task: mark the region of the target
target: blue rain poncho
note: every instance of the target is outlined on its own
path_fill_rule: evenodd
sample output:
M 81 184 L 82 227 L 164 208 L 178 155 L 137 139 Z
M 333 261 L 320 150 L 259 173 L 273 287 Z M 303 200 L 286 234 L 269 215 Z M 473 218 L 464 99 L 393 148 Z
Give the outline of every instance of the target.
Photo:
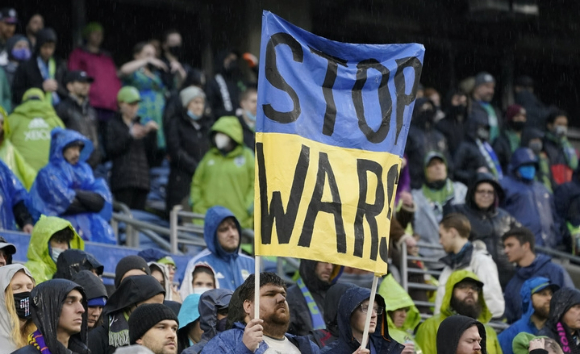
M 22 184 L 5 163 L 0 160 L 0 228 L 7 230 L 17 230 L 14 212 L 14 206 L 23 201 L 26 203 L 28 199 L 28 193 Z
M 51 141 L 49 163 L 40 170 L 30 192 L 30 197 L 33 215 L 37 219 L 42 214 L 49 216 L 58 216 L 70 221 L 73 226 L 84 240 L 88 241 L 112 244 L 116 244 L 116 239 L 109 224 L 112 214 L 112 195 L 105 181 L 101 178 L 95 179 L 91 168 L 86 162 L 94 149 L 91 141 L 76 131 L 56 128 L 51 131 Z M 99 212 L 91 212 L 71 213 L 67 211 L 77 196 L 77 191 L 95 192 L 104 199 L 104 205 Z M 63 155 L 65 148 L 73 142 L 80 142 L 84 144 L 78 163 L 73 165 L 66 161 Z

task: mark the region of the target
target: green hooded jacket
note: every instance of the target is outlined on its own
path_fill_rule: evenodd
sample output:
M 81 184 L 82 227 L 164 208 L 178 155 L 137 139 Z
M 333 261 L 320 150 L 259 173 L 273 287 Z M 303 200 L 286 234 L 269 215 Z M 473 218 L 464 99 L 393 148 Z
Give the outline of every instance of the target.
M 218 205 L 228 208 L 236 217 L 243 228 L 253 228 L 254 175 L 255 176 L 253 151 L 243 144 L 243 131 L 238 118 L 231 116 L 226 116 L 220 118 L 213 126 L 210 133 L 213 146 L 203 157 L 194 174 L 191 186 L 190 201 L 195 213 L 205 214 L 210 207 Z M 236 142 L 236 147 L 225 155 L 214 145 L 213 136 L 218 132 L 226 134 Z
M 63 123 L 56 113 L 51 104 L 44 100 L 45 95 L 41 89 L 33 88 L 26 91 L 23 97 L 23 103 L 15 108 L 12 114 L 9 115 L 6 127 L 5 135 L 12 143 L 24 158 L 27 163 L 37 172 L 48 163 L 51 138 L 51 130 L 56 127 L 66 128 Z
M 37 173 L 24 159 L 22 156 L 10 141 L 4 137 L 7 135 L 5 133 L 0 143 L 0 158 L 10 169 L 25 187 L 29 191 L 36 177 Z M 6 130 L 8 115 L 1 106 L 0 109 L 0 116 L 2 116 L 3 122 L 3 131 L 5 132 Z
M 383 280 L 377 292 L 385 299 L 385 309 L 389 333 L 394 340 L 402 344 L 411 341 L 415 344 L 415 353 L 418 354 L 422 353 L 420 346 L 415 340 L 412 333 L 421 320 L 420 313 L 409 294 L 400 286 L 390 273 Z M 406 321 L 400 329 L 396 327 L 389 313 L 402 308 L 408 308 Z
M 31 237 L 27 255 L 28 261 L 25 265 L 33 275 L 36 282 L 38 284 L 52 278 L 57 269 L 56 262 L 52 260 L 49 244 L 50 239 L 53 234 L 68 227 L 74 232 L 73 240 L 69 244 L 69 249 L 75 249 L 84 250 L 84 242 L 75 230 L 70 222 L 64 219 L 56 217 L 49 217 L 42 215 L 34 227 Z
M 421 346 L 424 354 L 437 354 L 437 344 L 436 346 L 437 331 L 442 321 L 448 317 L 457 313 L 450 307 L 453 290 L 456 284 L 467 278 L 473 279 L 479 281 L 479 278 L 472 272 L 465 270 L 457 270 L 451 274 L 447 282 L 445 290 L 445 295 L 442 302 L 440 314 L 434 316 L 426 320 L 418 329 L 415 338 L 416 342 Z M 482 290 L 480 288 L 478 300 L 483 310 L 477 320 L 484 324 L 486 331 L 487 354 L 502 354 L 502 351 L 495 330 L 486 324 L 491 320 L 492 315 L 487 306 L 484 299 Z

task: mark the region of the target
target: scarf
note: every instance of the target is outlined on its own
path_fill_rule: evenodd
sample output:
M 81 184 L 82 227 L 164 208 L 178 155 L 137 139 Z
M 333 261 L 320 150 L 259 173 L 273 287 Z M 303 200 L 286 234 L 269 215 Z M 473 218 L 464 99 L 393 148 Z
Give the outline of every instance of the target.
M 314 330 L 326 329 L 326 326 L 323 317 L 316 303 L 309 290 L 306 286 L 304 282 L 300 276 L 296 283 L 305 299 L 311 315 L 312 325 Z
M 40 331 L 41 330 L 36 330 L 36 331 L 30 334 L 29 333 L 28 340 L 29 344 L 34 346 L 40 353 L 45 354 L 51 354 L 50 350 L 48 348 L 45 343 L 44 338 Z
M 499 179 L 503 179 L 503 174 L 501 166 L 498 158 L 493 149 L 488 142 L 484 141 L 483 142 L 479 139 L 476 139 L 476 143 L 482 156 L 483 156 L 486 161 L 487 166 L 495 177 Z
M 37 56 L 37 62 L 41 75 L 44 80 L 55 79 L 56 67 L 54 58 L 49 58 L 48 64 L 44 62 L 40 56 Z M 56 106 L 60 102 L 60 98 L 56 92 L 46 92 L 46 100 L 54 106 Z
M 491 104 L 487 102 L 479 101 L 480 105 L 484 108 L 488 116 L 488 120 L 490 127 L 490 137 L 489 141 L 492 142 L 499 136 L 498 119 L 496 115 L 495 111 Z
M 513 153 L 516 149 L 520 147 L 521 140 L 519 136 L 513 131 L 509 130 L 506 130 L 505 133 L 509 143 L 510 147 L 510 151 Z
M 450 179 L 447 178 L 444 182 L 441 188 L 434 189 L 427 184 L 423 184 L 422 189 L 423 195 L 431 202 L 437 222 L 441 221 L 443 214 L 443 207 L 450 201 L 454 198 L 454 189 L 453 184 Z
M 575 336 L 570 335 L 569 331 L 567 326 L 561 322 L 557 322 L 556 326 L 557 332 L 557 340 L 561 347 L 564 353 L 571 353 L 576 354 L 580 353 L 580 348 L 577 343 Z
M 552 132 L 546 132 L 546 138 L 552 141 L 558 145 L 563 153 L 565 157 L 568 167 L 573 170 L 576 170 L 578 166 L 578 157 L 574 148 L 565 136 L 560 138 L 556 137 Z
M 118 312 L 108 316 L 109 318 L 109 330 L 108 335 L 109 345 L 117 348 L 130 345 L 129 328 L 127 320 L 128 316 L 126 316 L 124 312 Z

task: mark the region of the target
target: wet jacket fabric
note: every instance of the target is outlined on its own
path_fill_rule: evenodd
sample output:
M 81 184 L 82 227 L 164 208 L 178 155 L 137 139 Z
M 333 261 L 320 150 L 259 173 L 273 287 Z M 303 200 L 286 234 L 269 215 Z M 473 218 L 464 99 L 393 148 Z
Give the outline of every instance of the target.
M 94 82 L 91 85 L 89 96 L 91 104 L 95 107 L 112 111 L 117 111 L 117 94 L 121 87 L 121 83 L 117 75 L 117 70 L 114 62 L 110 54 L 102 50 L 97 53 L 90 52 L 83 47 L 79 47 L 72 51 L 68 60 L 68 66 L 69 70 L 78 70 L 85 71 L 87 75 L 94 78 Z
M 568 331 L 570 330 L 567 325 L 563 322 L 562 318 L 569 309 L 575 305 L 580 303 L 580 291 L 574 288 L 562 288 L 554 293 L 550 302 L 550 310 L 547 322 L 542 330 L 537 334 L 544 336 L 546 336 L 553 339 L 561 346 L 565 353 L 578 353 L 580 349 L 575 343 Z M 558 323 L 561 323 L 563 329 L 568 335 L 566 342 L 562 341 L 567 338 L 560 338 L 558 329 Z M 565 346 L 569 346 L 569 350 L 566 350 Z
M 226 289 L 215 289 L 204 292 L 201 296 L 198 305 L 200 320 L 200 327 L 203 331 L 200 342 L 192 346 L 184 351 L 184 354 L 195 354 L 200 353 L 210 340 L 216 336 L 219 332 L 216 326 L 218 321 L 217 316 L 218 310 L 229 307 L 229 303 L 232 297 L 233 291 Z
M 459 341 L 465 331 L 474 325 L 477 326 L 479 334 L 482 339 L 480 343 L 481 347 L 481 353 L 486 354 L 487 350 L 486 346 L 487 340 L 486 329 L 483 324 L 469 317 L 460 315 L 453 315 L 443 321 L 437 333 L 437 354 L 456 354 Z
M 531 320 L 531 316 L 534 314 L 534 309 L 532 305 L 532 301 L 533 289 L 542 284 L 549 282 L 549 279 L 542 277 L 535 277 L 527 280 L 522 286 L 520 292 L 520 296 L 522 300 L 522 317 L 508 328 L 504 330 L 498 335 L 498 339 L 502 348 L 503 354 L 513 354 L 512 344 L 514 339 L 519 333 L 524 332 L 537 335 L 539 331 Z
M 233 328 L 218 334 L 205 346 L 201 354 L 263 354 L 268 350 L 269 346 L 265 342 L 261 342 L 258 349 L 252 353 L 242 342 L 245 326 L 245 324 L 239 322 L 235 322 Z M 306 337 L 296 336 L 286 333 L 285 335 L 291 343 L 295 345 L 302 354 L 317 354 L 320 352 L 317 346 Z
M 234 51 L 228 50 L 223 50 L 218 53 L 215 58 L 215 64 L 216 72 L 215 76 L 208 81 L 206 90 L 207 99 L 212 111 L 213 116 L 218 117 L 229 115 L 234 115 L 236 110 L 239 106 L 239 97 L 242 89 L 245 89 L 239 70 L 227 70 L 224 66 L 224 59 Z
M 488 250 L 476 248 L 473 244 L 469 242 L 464 247 L 458 255 L 449 254 L 440 261 L 446 265 L 439 278 L 439 283 L 435 303 L 435 314 L 440 313 L 444 297 L 446 294 L 446 284 L 449 278 L 454 271 L 461 269 L 467 270 L 477 275 L 480 281 L 484 282 L 483 293 L 486 304 L 493 317 L 497 318 L 503 316 L 505 305 L 502 289 L 499 280 L 497 266 L 487 251 Z
M 415 353 L 420 353 L 421 349 L 419 344 L 415 342 L 413 332 L 421 320 L 420 312 L 409 295 L 394 278 L 392 274 L 388 274 L 383 280 L 378 290 L 378 294 L 384 298 L 385 304 L 385 316 L 387 320 L 389 332 L 390 336 L 396 341 L 400 343 L 413 342 L 415 346 Z M 408 308 L 406 320 L 402 327 L 398 328 L 395 325 L 389 313 L 402 308 Z
M 101 161 L 101 147 L 99 143 L 97 113 L 86 98 L 81 105 L 75 97 L 69 96 L 62 100 L 55 108 L 58 116 L 59 116 L 68 130 L 69 129 L 79 132 L 92 142 L 93 146 L 93 151 L 86 162 L 94 169 Z
M 112 315 L 120 314 L 118 321 L 124 320 L 122 313 L 138 303 L 145 301 L 159 294 L 165 294 L 163 287 L 156 279 L 149 275 L 140 275 L 138 276 L 131 276 L 124 279 L 119 286 L 111 296 L 103 310 L 102 316 L 105 320 L 102 325 L 92 330 L 89 335 L 89 346 L 91 349 L 91 354 L 113 354 L 117 348 L 109 344 L 109 339 L 110 319 Z M 127 345 L 129 345 L 128 331 L 127 333 Z
M 200 319 L 199 305 L 201 294 L 192 294 L 184 299 L 180 310 L 178 314 L 179 329 L 178 332 L 178 353 L 181 353 L 185 349 L 190 347 L 189 329 L 190 329 L 189 325 Z
M 76 274 L 84 270 L 92 271 L 94 269 L 99 275 L 103 273 L 104 267 L 93 255 L 78 249 L 70 249 L 61 253 L 58 258 L 56 264 L 57 266 L 57 270 L 53 277 L 54 279 L 61 278 L 71 280 L 74 276 Z
M 533 154 L 530 149 L 521 148 L 516 150 L 512 156 L 511 165 L 511 174 L 502 179 L 501 184 L 505 192 L 505 200 L 501 203 L 501 207 L 516 218 L 517 221 L 534 233 L 535 237 L 535 244 L 539 246 L 544 246 L 552 248 L 563 244 L 563 238 L 559 230 L 559 225 L 552 194 L 539 182 L 535 181 L 527 181 L 520 178 L 516 175 L 517 170 L 520 166 L 528 164 L 537 164 L 537 159 Z
M 504 192 L 501 186 L 492 175 L 487 173 L 478 175 L 468 189 L 465 199 L 465 204 L 456 206 L 453 211 L 465 215 L 468 219 L 471 225 L 470 241 L 480 240 L 484 242 L 488 252 L 492 257 L 497 266 L 500 283 L 503 289 L 507 284 L 515 272 L 515 268 L 508 260 L 504 252 L 503 242 L 501 238 L 504 233 L 513 228 L 521 226 L 513 216 L 503 209 L 498 207 L 500 201 L 504 199 Z M 491 184 L 496 192 L 494 204 L 486 210 L 479 209 L 475 201 L 475 192 L 480 184 L 485 182 Z
M 165 131 L 167 147 L 167 152 L 170 157 L 170 172 L 167 189 L 167 195 L 166 204 L 168 212 L 175 205 L 181 204 L 184 198 L 188 196 L 191 186 L 191 181 L 196 170 L 204 155 L 211 147 L 209 138 L 210 126 L 209 118 L 205 117 L 194 123 L 192 119 L 186 114 L 185 110 L 181 109 L 175 116 L 168 120 Z
M 249 126 L 244 119 L 244 117 L 240 115 L 241 116 L 237 116 L 238 120 L 239 120 L 242 127 L 243 133 L 243 140 L 245 145 L 249 148 L 254 151 L 255 149 L 255 129 Z
M 86 298 L 87 301 L 98 298 L 108 298 L 108 294 L 102 280 L 89 270 L 83 270 L 73 275 L 71 280 L 76 283 L 82 286 L 85 292 Z
M 225 251 L 220 244 L 217 238 L 217 230 L 222 221 L 229 217 L 234 218 L 241 237 L 241 228 L 233 213 L 224 207 L 218 206 L 209 209 L 205 217 L 204 232 L 204 238 L 207 248 L 189 261 L 185 273 L 184 279 L 181 285 L 180 292 L 182 298 L 186 297 L 193 292 L 192 285 L 192 272 L 196 264 L 202 262 L 207 263 L 214 270 L 216 279 L 220 288 L 229 289 L 233 291 L 244 282 L 249 275 L 254 273 L 254 259 L 241 253 L 240 252 L 241 241 L 236 252 L 229 253 Z
M 438 329 L 442 321 L 451 316 L 457 313 L 451 307 L 451 301 L 454 287 L 458 283 L 467 278 L 479 281 L 479 278 L 473 273 L 467 270 L 459 270 L 452 273 L 447 282 L 445 289 L 445 295 L 442 302 L 440 313 L 428 319 L 420 325 L 416 333 L 415 340 L 421 347 L 424 354 L 437 354 L 436 341 Z M 481 289 L 480 288 L 478 300 L 483 310 L 477 320 L 484 324 L 487 337 L 486 347 L 489 354 L 502 354 L 495 330 L 486 324 L 491 320 L 492 315 L 487 306 Z
M 321 351 L 321 353 L 344 354 L 351 354 L 360 347 L 360 343 L 353 336 L 350 320 L 353 312 L 357 310 L 361 303 L 370 298 L 370 290 L 366 288 L 354 287 L 346 291 L 339 303 L 337 320 L 339 331 L 339 338 Z M 396 341 L 390 336 L 385 312 L 377 317 L 377 323 L 375 332 L 369 335 L 369 340 L 367 344 L 367 350 L 373 347 L 377 354 L 400 354 L 405 347 Z M 379 307 L 385 307 L 385 302 L 381 295 L 376 294 L 375 300 Z M 370 303 L 369 306 L 374 306 Z
M 415 109 L 409 130 L 408 139 L 405 148 L 405 154 L 407 157 L 412 188 L 420 188 L 425 179 L 424 172 L 424 160 L 427 154 L 431 151 L 437 151 L 444 154 L 448 163 L 452 161 L 445 136 L 440 131 L 436 130 L 432 121 L 421 120 L 422 116 L 418 109 Z M 428 98 L 418 98 L 415 103 L 415 107 L 420 108 L 426 103 L 432 103 Z M 448 165 L 449 175 L 451 175 L 452 167 Z
M 4 121 L 3 126 L 4 134 L 0 136 L 0 159 L 5 163 L 24 186 L 28 191 L 33 183 L 37 173 L 25 160 L 24 158 L 7 137 L 8 115 L 4 109 L 0 106 L 0 116 Z
M 63 279 L 54 279 L 38 285 L 32 290 L 30 298 L 30 307 L 33 320 L 39 330 L 43 336 L 47 347 L 51 354 L 90 354 L 91 352 L 87 344 L 88 333 L 87 316 L 86 310 L 82 315 L 82 324 L 80 333 L 72 335 L 69 340 L 68 349 L 57 340 L 57 329 L 59 325 L 60 315 L 66 298 L 69 293 L 74 290 L 79 291 L 83 298 L 82 301 L 83 307 L 87 308 L 87 300 L 83 288 L 77 284 L 71 281 Z M 16 354 L 41 353 L 34 345 L 30 345 L 14 352 Z
M 24 102 L 15 108 L 8 118 L 5 135 L 11 142 L 24 158 L 27 163 L 37 172 L 48 163 L 51 140 L 50 132 L 53 128 L 58 127 L 64 128 L 64 124 L 58 116 L 50 103 L 44 100 L 36 99 L 32 97 L 40 97 L 44 98 L 44 93 L 39 89 L 31 89 L 26 92 Z
M 226 207 L 233 211 L 243 228 L 253 228 L 254 177 L 255 173 L 253 152 L 244 145 L 241 125 L 236 117 L 222 117 L 211 127 L 211 136 L 218 132 L 226 134 L 237 144 L 233 150 L 225 154 L 214 146 L 206 153 L 196 169 L 191 185 L 190 200 L 193 207 L 193 212 L 203 214 L 212 206 L 219 205 Z
M 2 309 L 0 312 L 0 343 L 2 343 L 0 350 L 0 354 L 9 354 L 16 350 L 17 348 L 15 344 L 12 340 L 12 333 L 13 326 L 11 318 L 6 309 L 6 297 L 5 292 L 16 273 L 22 271 L 32 279 L 32 275 L 26 267 L 20 264 L 10 264 L 0 268 L 0 309 Z
M 516 267 L 516 273 L 505 288 L 504 295 L 506 302 L 506 309 L 505 313 L 508 323 L 512 323 L 521 318 L 522 314 L 521 306 L 522 302 L 520 295 L 520 289 L 525 281 L 533 277 L 544 277 L 549 279 L 551 283 L 559 286 L 560 288 L 565 287 L 575 287 L 567 271 L 558 264 L 553 263 L 550 257 L 542 254 L 537 254 L 535 260 L 527 267 Z
M 66 228 L 70 228 L 73 232 L 73 238 L 69 245 L 69 249 L 75 249 L 84 250 L 84 242 L 73 227 L 70 222 L 62 218 L 45 216 L 43 215 L 35 225 L 31 236 L 30 243 L 27 253 L 28 260 L 25 265 L 33 275 L 37 284 L 45 281 L 51 279 L 57 270 L 56 263 L 51 257 L 51 250 L 49 242 L 53 234 Z
M 149 191 L 150 185 L 148 151 L 154 150 L 156 145 L 155 134 L 152 132 L 142 139 L 134 139 L 130 133 L 130 127 L 123 120 L 121 114 L 116 114 L 107 124 L 105 139 L 105 148 L 107 157 L 111 159 L 113 163 L 110 180 L 110 187 L 113 192 L 126 188 L 135 188 Z M 134 120 L 133 124 L 139 124 L 140 118 L 138 117 Z
M 38 174 L 30 193 L 31 206 L 35 213 L 36 218 L 40 214 L 51 216 L 58 216 L 70 221 L 84 240 L 101 243 L 116 244 L 116 238 L 109 224 L 112 214 L 112 195 L 105 181 L 101 178 L 95 179 L 91 168 L 86 162 L 93 150 L 91 141 L 76 131 L 57 128 L 51 132 L 52 138 L 49 162 Z M 79 141 L 84 144 L 78 163 L 74 165 L 70 164 L 64 157 L 63 153 L 68 145 Z M 99 211 L 94 210 L 85 199 L 86 192 L 99 195 L 105 202 Z M 81 204 L 80 209 L 72 214 L 70 210 L 72 204 Z
M 299 286 L 295 284 L 288 288 L 286 297 L 290 310 L 290 326 L 287 332 L 301 336 L 308 335 L 313 329 L 311 310 Z M 300 261 L 299 272 L 300 277 L 312 296 L 318 308 L 321 319 L 324 315 L 326 293 L 332 283 L 337 281 L 342 267 L 335 265 L 329 282 L 322 282 L 315 274 L 316 268 L 319 262 L 304 259 Z
M 29 194 L 21 183 L 4 162 L 0 161 L 0 228 L 7 230 L 17 230 L 17 224 L 21 226 L 28 224 L 34 224 L 31 216 L 25 205 L 29 202 Z

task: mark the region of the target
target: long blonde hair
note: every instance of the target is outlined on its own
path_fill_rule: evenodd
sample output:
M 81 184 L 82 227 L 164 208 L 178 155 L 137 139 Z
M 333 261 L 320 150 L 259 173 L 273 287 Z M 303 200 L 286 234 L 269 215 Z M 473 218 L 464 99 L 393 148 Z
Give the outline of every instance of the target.
M 18 350 L 19 349 L 28 345 L 28 335 L 37 330 L 37 328 L 31 317 L 26 321 L 22 327 L 21 326 L 19 318 L 17 315 L 14 301 L 12 288 L 9 284 L 5 291 L 5 300 L 7 309 L 12 327 L 11 334 L 12 339 Z M 22 270 L 20 270 L 16 273 L 21 272 L 26 273 Z M 34 279 L 32 279 L 34 285 Z

